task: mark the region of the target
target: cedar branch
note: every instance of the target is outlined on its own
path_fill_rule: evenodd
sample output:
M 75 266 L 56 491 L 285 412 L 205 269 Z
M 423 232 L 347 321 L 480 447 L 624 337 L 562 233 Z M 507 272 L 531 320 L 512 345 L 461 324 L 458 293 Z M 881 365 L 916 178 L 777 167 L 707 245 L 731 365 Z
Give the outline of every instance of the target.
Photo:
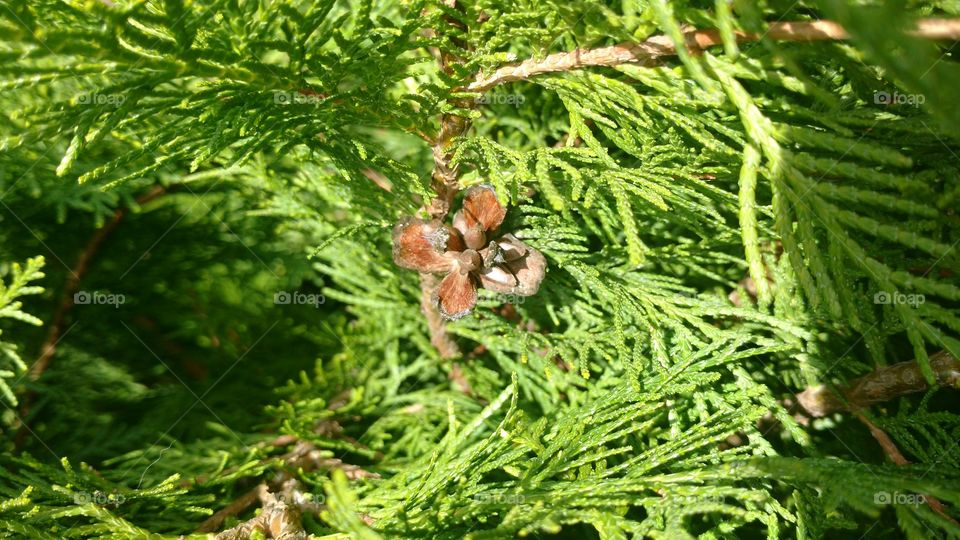
M 552 54 L 542 59 L 529 59 L 519 63 L 502 67 L 488 76 L 478 75 L 475 81 L 463 89 L 470 92 L 485 92 L 501 84 L 529 79 L 542 74 L 569 71 L 591 67 L 611 67 L 623 64 L 638 64 L 649 67 L 658 65 L 661 58 L 676 55 L 678 50 L 669 36 L 656 35 L 640 43 L 623 43 L 611 46 L 591 49 L 576 49 L 572 51 Z M 840 24 L 827 20 L 804 22 L 773 22 L 763 34 L 739 31 L 734 33 L 738 42 L 750 42 L 765 39 L 802 42 L 846 40 L 849 36 Z M 918 20 L 910 33 L 915 36 L 930 39 L 960 39 L 960 19 L 943 19 L 931 18 Z M 691 52 L 698 52 L 723 43 L 718 29 L 690 30 L 684 34 L 685 44 Z

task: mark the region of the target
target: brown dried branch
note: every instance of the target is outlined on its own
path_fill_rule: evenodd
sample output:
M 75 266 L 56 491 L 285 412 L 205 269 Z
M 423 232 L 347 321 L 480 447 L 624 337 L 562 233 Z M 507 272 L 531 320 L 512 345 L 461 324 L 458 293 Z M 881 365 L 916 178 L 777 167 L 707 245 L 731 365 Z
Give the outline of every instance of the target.
M 33 380 L 37 380 L 47 368 L 56 351 L 57 344 L 62 334 L 66 316 L 74 305 L 74 295 L 78 292 L 81 280 L 86 274 L 93 258 L 98 251 L 103 242 L 114 230 L 129 212 L 129 208 L 122 208 L 116 210 L 112 219 L 97 230 L 87 243 L 67 277 L 64 286 L 64 290 L 58 307 L 54 314 L 47 336 L 41 348 L 41 354 L 31 366 L 29 374 Z M 136 199 L 137 205 L 143 205 L 166 193 L 166 189 L 161 186 L 157 186 Z
M 856 412 L 877 403 L 885 402 L 904 395 L 925 391 L 929 386 L 921 373 L 919 365 L 914 361 L 908 361 L 881 368 L 855 380 L 839 391 L 843 399 L 823 385 L 812 387 L 796 395 L 801 405 L 814 417 L 821 417 L 833 412 L 847 410 Z M 930 356 L 930 365 L 935 375 L 937 384 L 944 386 L 957 386 L 960 382 L 960 362 L 946 351 L 941 351 Z
M 210 533 L 220 529 L 223 523 L 228 517 L 232 517 L 242 513 L 251 505 L 258 500 L 261 489 L 267 487 L 263 484 L 260 485 L 235 500 L 225 507 L 215 513 L 201 524 L 196 532 L 205 533 Z
M 255 530 L 265 531 L 264 527 L 277 523 L 285 524 L 279 530 L 288 536 L 268 536 L 268 538 L 300 538 L 294 525 L 299 524 L 299 517 L 306 513 L 319 514 L 325 506 L 316 497 L 304 491 L 296 474 L 318 470 L 341 469 L 349 479 L 380 478 L 378 473 L 368 471 L 356 465 L 344 463 L 341 459 L 329 457 L 312 443 L 301 440 L 294 435 L 286 434 L 258 444 L 258 448 L 294 446 L 282 456 L 263 459 L 261 463 L 274 462 L 277 458 L 286 465 L 268 481 L 264 482 L 218 511 L 199 526 L 197 533 L 208 533 L 218 530 L 227 518 L 241 514 L 259 499 L 264 505 L 264 509 L 259 516 L 221 533 L 216 537 L 232 540 L 249 538 Z M 358 441 L 341 434 L 342 428 L 335 420 L 329 419 L 317 424 L 314 431 L 321 435 L 342 438 L 360 446 Z M 327 408 L 335 411 L 349 402 L 350 390 L 345 390 L 332 398 Z M 181 482 L 181 487 L 187 487 L 206 482 L 207 478 L 202 476 L 190 481 Z M 283 502 L 288 509 L 281 511 L 277 509 L 275 502 Z M 275 516 L 269 518 L 261 518 L 272 507 Z M 238 467 L 231 467 L 223 472 L 228 473 L 235 471 Z M 293 521 L 294 513 L 298 521 Z
M 659 35 L 652 37 L 641 43 L 624 43 L 612 46 L 592 49 L 577 49 L 573 51 L 552 54 L 542 59 L 529 59 L 519 63 L 503 67 L 486 77 L 481 75 L 464 89 L 473 92 L 485 92 L 501 84 L 528 79 L 542 74 L 569 71 L 590 67 L 609 67 L 625 64 L 637 64 L 650 67 L 658 65 L 661 58 L 676 55 L 678 51 L 669 36 Z M 836 22 L 825 20 L 805 22 L 772 22 L 765 33 L 735 32 L 737 42 L 749 42 L 764 39 L 801 42 L 843 40 L 848 38 L 847 32 Z M 910 33 L 916 36 L 931 39 L 960 39 L 960 19 L 921 19 Z M 714 29 L 688 31 L 684 34 L 685 44 L 691 52 L 697 52 L 723 43 L 719 31 Z
M 363 175 L 375 183 L 379 187 L 388 192 L 392 192 L 393 186 L 389 179 L 381 172 L 371 168 L 366 168 L 361 171 Z
M 867 418 L 867 416 L 861 412 L 854 413 L 860 421 L 865 424 L 871 434 L 880 445 L 887 457 L 894 463 L 899 466 L 908 465 L 910 462 L 905 458 L 889 435 Z M 960 525 L 956 520 L 947 513 L 942 502 L 932 496 L 924 494 L 923 500 L 930 508 L 943 517 L 955 524 Z
M 902 453 L 888 434 L 869 419 L 863 411 L 867 407 L 913 393 L 921 392 L 929 388 L 916 361 L 908 361 L 881 368 L 853 381 L 846 387 L 839 390 L 841 398 L 823 385 L 808 389 L 796 395 L 799 402 L 813 417 L 821 417 L 832 412 L 847 410 L 851 412 L 865 425 L 891 462 L 901 467 L 910 463 Z M 945 350 L 930 356 L 930 364 L 939 385 L 956 386 L 960 383 L 960 362 Z M 924 495 L 925 502 L 934 511 L 955 524 L 960 524 L 947 513 L 942 503 L 932 496 Z
M 298 441 L 292 450 L 280 458 L 294 470 L 301 470 L 306 472 L 323 469 L 329 470 L 336 469 L 342 470 L 347 478 L 354 480 L 365 478 L 380 479 L 379 473 L 368 471 L 357 465 L 345 463 L 340 459 L 328 457 L 313 444 L 306 441 Z M 282 485 L 294 477 L 285 474 L 274 482 Z
M 281 540 L 306 540 L 308 535 L 302 526 L 301 519 L 302 515 L 299 509 L 294 505 L 289 505 L 275 495 L 271 494 L 266 484 L 260 484 L 255 491 L 256 497 L 260 499 L 263 505 L 263 510 L 259 515 L 241 524 L 220 533 L 216 536 L 216 540 L 248 540 L 255 531 L 262 532 L 266 538 Z
M 116 210 L 111 220 L 96 230 L 80 254 L 74 266 L 70 269 L 65 281 L 60 301 L 55 311 L 46 337 L 40 348 L 40 355 L 31 365 L 27 375 L 33 380 L 38 380 L 46 370 L 55 355 L 58 344 L 62 337 L 67 316 L 74 306 L 74 298 L 79 289 L 81 280 L 88 272 L 91 262 L 106 238 L 112 233 L 129 212 L 130 208 L 121 208 Z M 136 199 L 136 205 L 141 206 L 165 194 L 167 190 L 162 186 L 156 186 Z M 24 423 L 30 411 L 33 394 L 28 392 L 23 398 L 19 414 L 20 419 Z M 20 427 L 15 437 L 15 447 L 20 449 L 28 432 L 25 424 Z
M 301 484 L 292 471 L 312 471 L 322 469 L 342 469 L 349 479 L 380 478 L 379 474 L 368 471 L 356 465 L 348 464 L 337 458 L 330 458 L 310 442 L 298 440 L 295 436 L 283 435 L 262 446 L 280 446 L 294 444 L 294 448 L 279 458 L 286 466 L 267 482 L 262 483 L 218 511 L 199 526 L 196 532 L 207 533 L 218 530 L 227 518 L 241 514 L 259 499 L 263 505 L 263 510 L 259 516 L 221 533 L 216 537 L 231 540 L 248 538 L 256 530 L 265 531 L 268 525 L 273 530 L 285 531 L 286 536 L 268 536 L 268 538 L 297 538 L 299 517 L 306 513 L 319 514 L 323 507 L 322 500 L 318 502 L 316 498 L 303 490 Z M 278 518 L 284 525 L 278 529 L 273 526 Z M 262 518 L 268 511 L 273 511 L 274 517 Z M 281 509 L 276 503 L 280 503 L 285 506 Z
M 822 417 L 831 412 L 849 410 L 865 425 L 891 461 L 900 467 L 910 463 L 888 434 L 869 419 L 862 411 L 871 405 L 888 401 L 909 394 L 927 390 L 929 386 L 921 373 L 919 365 L 914 361 L 908 361 L 881 368 L 855 380 L 840 391 L 842 399 L 821 384 L 797 394 L 798 402 L 814 417 Z M 960 362 L 946 351 L 940 351 L 929 358 L 938 384 L 946 386 L 957 386 L 960 381 Z M 946 519 L 959 525 L 946 511 L 942 503 L 932 496 L 925 495 L 924 499 L 930 508 Z
M 872 435 L 893 463 L 900 466 L 910 464 L 900 451 L 889 435 L 871 421 L 861 412 L 856 412 L 855 416 L 868 428 Z

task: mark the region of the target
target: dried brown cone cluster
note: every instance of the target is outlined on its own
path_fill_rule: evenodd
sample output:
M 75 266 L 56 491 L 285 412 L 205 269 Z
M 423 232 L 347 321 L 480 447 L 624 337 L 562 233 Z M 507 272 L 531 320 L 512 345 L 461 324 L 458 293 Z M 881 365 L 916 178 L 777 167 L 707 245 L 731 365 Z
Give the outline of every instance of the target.
M 510 234 L 504 234 L 494 240 L 494 233 L 504 220 L 507 210 L 499 203 L 494 187 L 487 185 L 477 185 L 466 190 L 461 209 L 455 214 L 452 227 L 434 219 L 405 218 L 393 230 L 393 255 L 395 263 L 399 266 L 425 273 L 446 274 L 434 293 L 433 298 L 439 312 L 445 319 L 454 320 L 468 315 L 476 305 L 478 288 L 482 287 L 500 293 L 527 296 L 535 295 L 546 271 L 546 260 L 542 254 Z

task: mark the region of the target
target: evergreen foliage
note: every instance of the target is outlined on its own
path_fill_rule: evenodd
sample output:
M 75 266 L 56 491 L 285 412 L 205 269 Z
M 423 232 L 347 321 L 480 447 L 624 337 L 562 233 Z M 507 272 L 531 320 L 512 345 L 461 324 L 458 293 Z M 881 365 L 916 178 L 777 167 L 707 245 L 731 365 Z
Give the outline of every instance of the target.
M 269 537 L 229 532 L 258 515 L 293 507 L 312 538 L 827 538 L 960 537 L 960 419 L 955 374 L 934 373 L 935 353 L 960 358 L 960 115 L 954 41 L 915 35 L 917 19 L 960 17 L 957 2 L 567 0 L 446 2 L 438 0 L 0 0 L 0 441 L 0 538 L 213 538 Z M 422 277 L 393 263 L 390 230 L 403 217 L 422 214 L 436 193 L 436 160 L 446 160 L 463 187 L 490 183 L 509 212 L 501 228 L 546 255 L 548 270 L 537 295 L 521 297 L 482 290 L 474 314 L 442 326 L 461 352 L 449 359 L 436 347 L 437 326 L 422 309 Z M 927 390 L 816 418 L 797 408 L 795 394 L 822 384 L 831 392 L 881 367 L 915 359 Z M 678 53 L 647 64 L 621 63 L 539 74 L 472 93 L 469 83 L 519 61 L 643 40 L 664 35 Z M 840 23 L 849 40 L 769 40 L 771 24 L 819 19 Z M 688 29 L 717 28 L 721 43 L 698 52 L 682 46 Z M 438 135 L 466 118 L 471 126 L 446 144 Z
M 23 303 L 18 298 L 32 294 L 38 294 L 43 292 L 43 287 L 35 286 L 28 283 L 45 277 L 41 271 L 44 261 L 42 257 L 36 257 L 28 260 L 25 267 L 17 263 L 10 264 L 4 273 L 8 273 L 10 282 L 6 283 L 0 281 L 0 317 L 17 320 L 35 325 L 42 325 L 41 320 L 21 310 Z M 17 405 L 17 399 L 9 385 L 8 380 L 21 375 L 26 371 L 27 366 L 17 351 L 17 344 L 0 341 L 0 350 L 3 360 L 0 371 L 0 391 L 9 404 Z

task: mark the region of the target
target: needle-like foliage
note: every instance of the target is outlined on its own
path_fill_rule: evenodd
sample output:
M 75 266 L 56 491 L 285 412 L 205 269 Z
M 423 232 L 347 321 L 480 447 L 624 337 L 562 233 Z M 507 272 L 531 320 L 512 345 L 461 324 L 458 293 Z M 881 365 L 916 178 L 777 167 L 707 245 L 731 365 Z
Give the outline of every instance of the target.
M 956 398 L 960 367 L 960 127 L 956 2 L 481 0 L 0 0 L 0 262 L 0 428 L 0 537 L 21 538 L 471 538 L 703 538 L 960 537 L 960 413 Z M 547 274 L 533 297 L 482 290 L 471 316 L 444 322 L 432 305 L 431 278 L 395 265 L 390 230 L 404 217 L 446 217 L 444 195 L 488 183 L 508 210 L 501 228 L 547 257 Z M 796 396 L 812 388 L 829 394 L 838 405 L 820 413 Z M 850 403 L 845 388 L 866 376 L 869 407 Z M 882 367 L 910 361 L 909 380 L 884 380 Z

